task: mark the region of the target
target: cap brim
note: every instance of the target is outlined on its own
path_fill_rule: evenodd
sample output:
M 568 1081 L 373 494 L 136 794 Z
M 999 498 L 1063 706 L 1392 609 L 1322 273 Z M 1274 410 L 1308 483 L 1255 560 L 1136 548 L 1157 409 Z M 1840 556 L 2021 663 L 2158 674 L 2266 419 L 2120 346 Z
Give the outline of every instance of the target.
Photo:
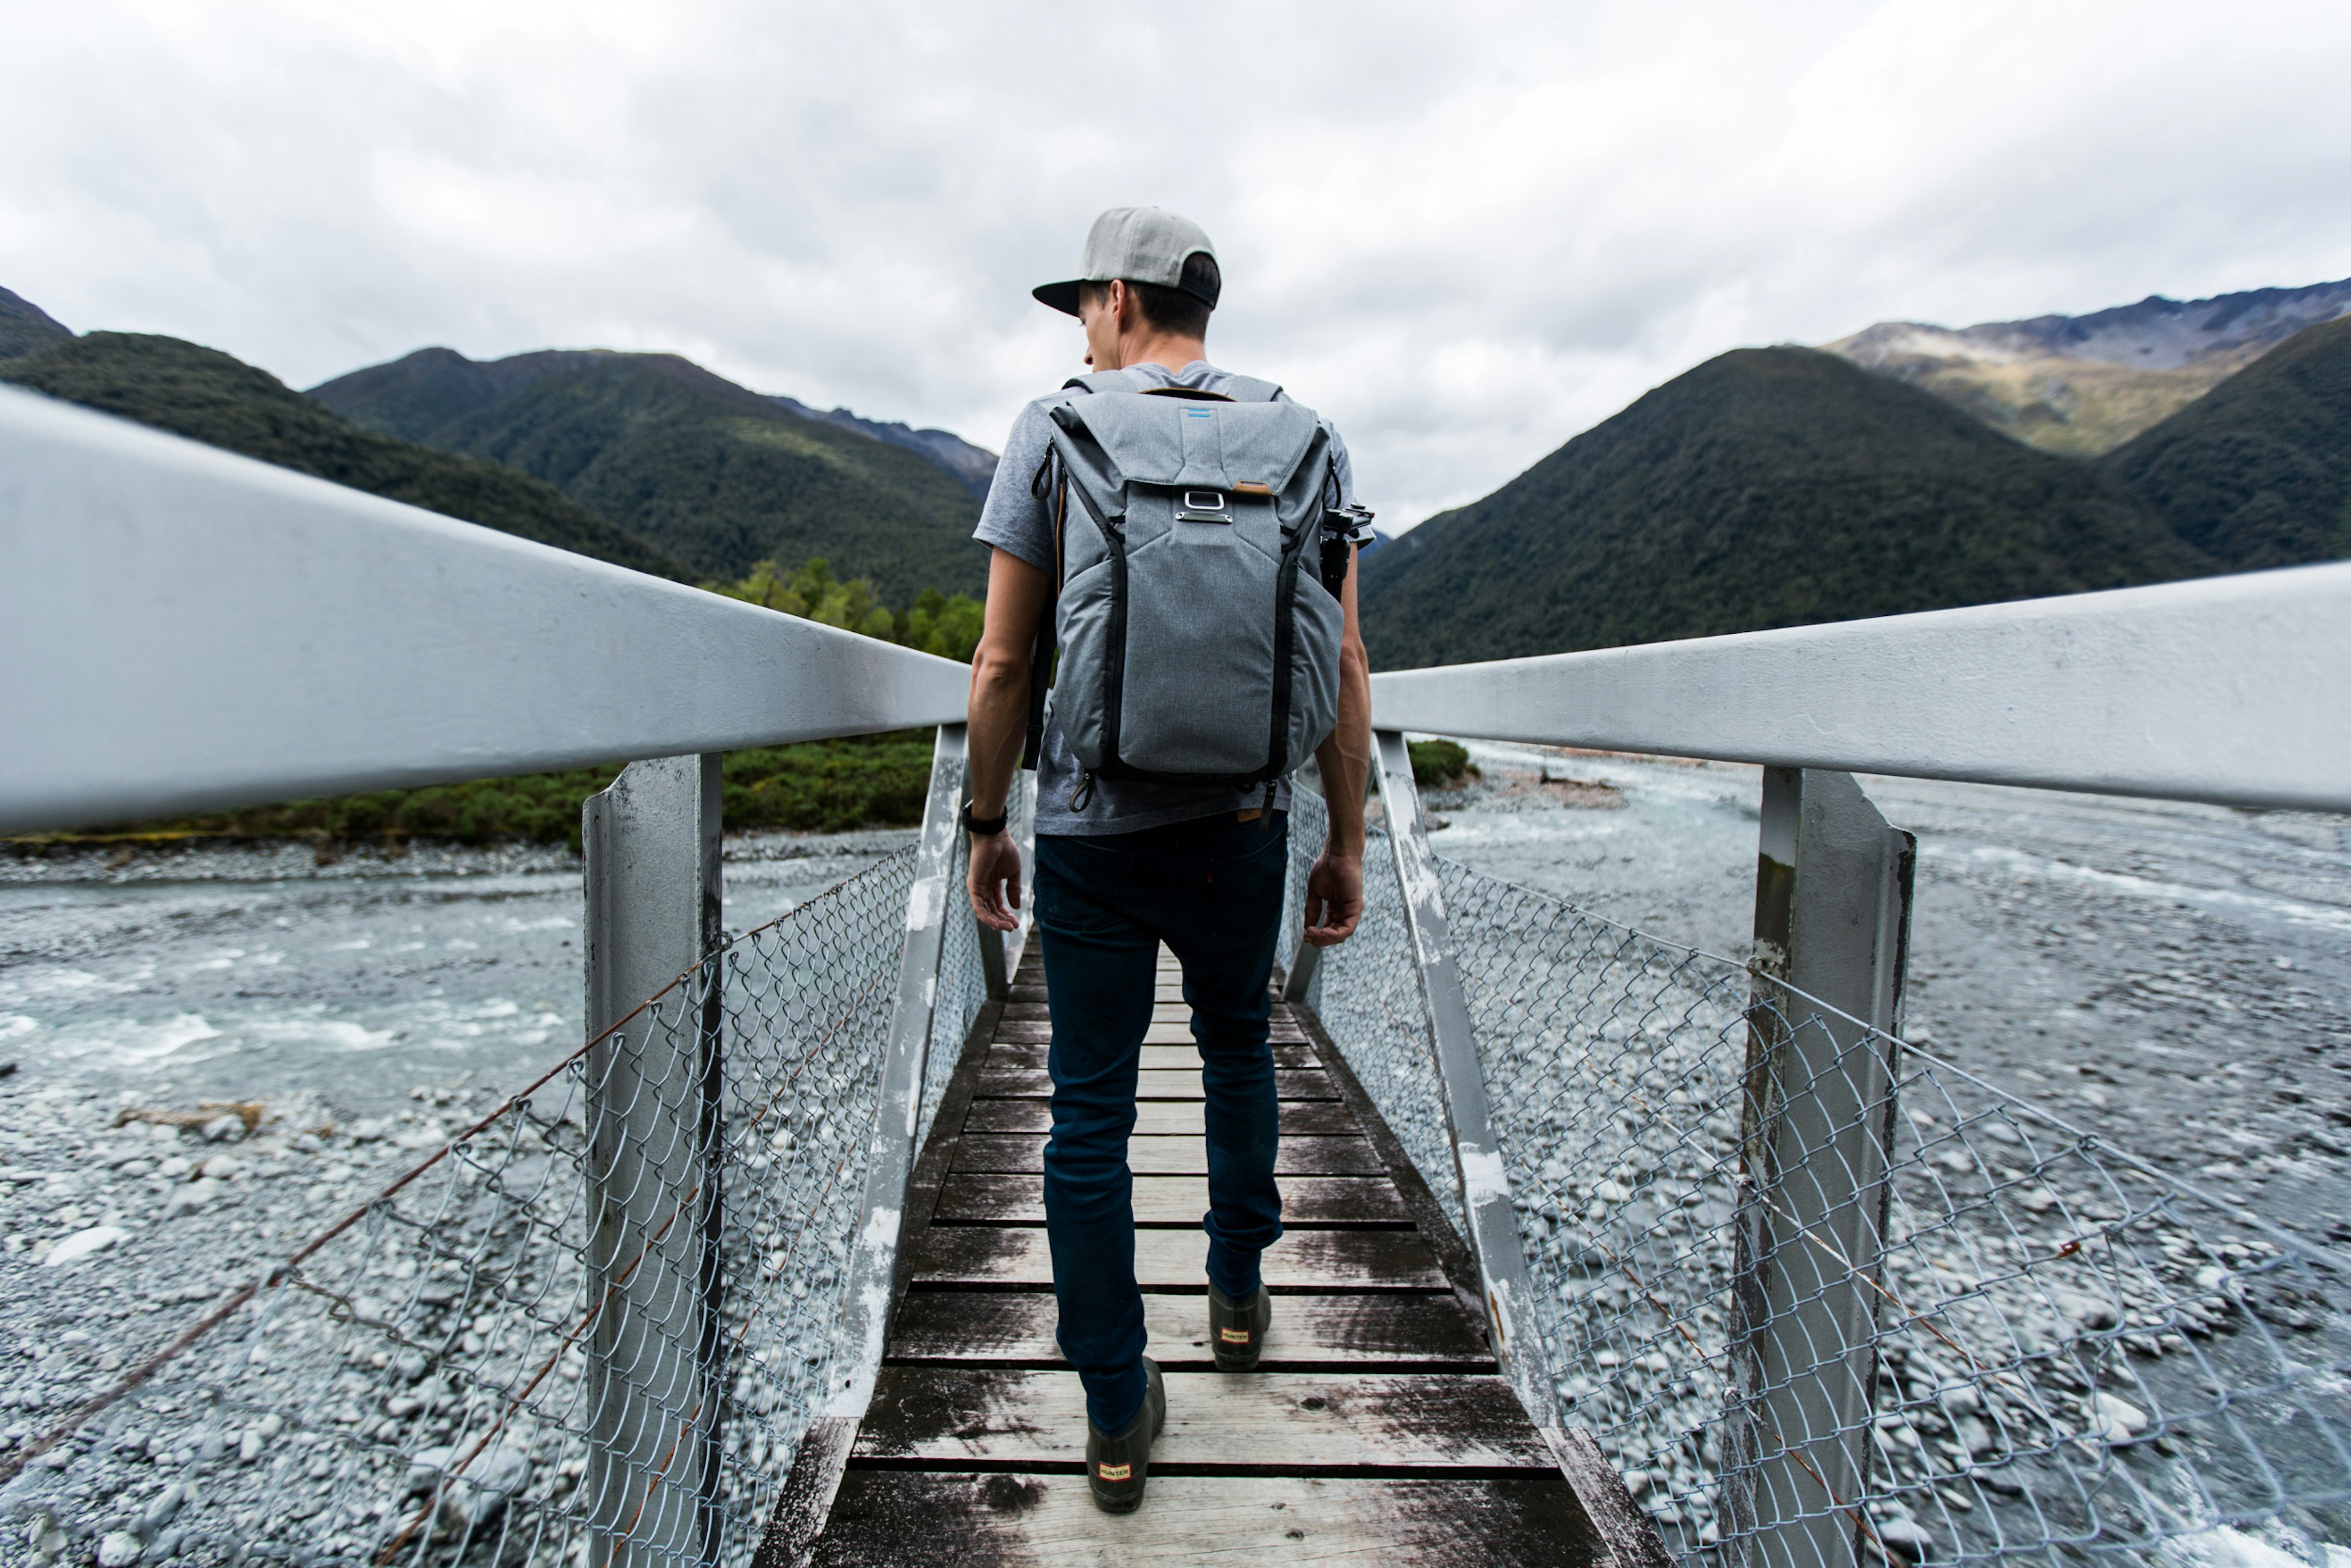
M 1073 317 L 1081 316 L 1079 302 L 1081 284 L 1079 280 L 1044 284 L 1032 289 L 1032 297 L 1044 305 Z

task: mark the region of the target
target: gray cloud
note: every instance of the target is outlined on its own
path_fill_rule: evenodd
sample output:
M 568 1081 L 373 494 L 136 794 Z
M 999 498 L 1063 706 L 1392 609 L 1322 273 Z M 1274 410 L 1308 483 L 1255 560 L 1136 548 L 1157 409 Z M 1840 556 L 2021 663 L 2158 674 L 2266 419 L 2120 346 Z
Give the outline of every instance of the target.
M 527 5 L 446 0 L 364 11 L 262 0 L 235 7 L 96 2 L 14 14 L 0 89 L 0 280 L 75 325 L 166 331 L 222 346 L 300 385 L 431 342 L 486 357 L 554 344 L 676 350 L 759 388 L 998 441 L 1017 406 L 1073 369 L 1074 330 L 1026 298 L 1028 285 L 1064 270 L 1101 206 L 1145 200 L 1189 211 L 1219 238 L 1229 287 L 1214 340 L 1221 361 L 1280 379 L 1348 430 L 1368 498 L 1395 523 L 1479 496 L 1653 384 L 1739 343 L 1824 340 L 1886 317 L 1968 322 L 2351 274 L 2351 12 L 2335 5 L 1852 4 L 1613 7 L 1205 3 L 1182 8 Z

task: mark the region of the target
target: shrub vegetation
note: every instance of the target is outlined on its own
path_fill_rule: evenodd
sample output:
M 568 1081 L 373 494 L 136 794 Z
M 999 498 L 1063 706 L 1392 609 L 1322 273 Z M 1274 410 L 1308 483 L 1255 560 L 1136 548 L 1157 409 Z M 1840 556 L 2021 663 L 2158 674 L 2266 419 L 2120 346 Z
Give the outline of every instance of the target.
M 1455 741 L 1439 738 L 1409 742 L 1407 747 L 1416 785 L 1423 789 L 1448 788 L 1461 781 L 1474 772 L 1466 748 Z

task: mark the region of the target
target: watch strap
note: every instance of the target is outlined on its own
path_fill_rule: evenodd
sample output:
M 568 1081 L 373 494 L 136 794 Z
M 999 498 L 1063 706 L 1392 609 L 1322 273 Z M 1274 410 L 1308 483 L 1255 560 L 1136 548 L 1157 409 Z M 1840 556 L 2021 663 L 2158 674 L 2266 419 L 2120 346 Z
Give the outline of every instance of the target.
M 967 832 L 978 836 L 989 836 L 1005 831 L 1008 824 L 1008 812 L 988 820 L 974 817 L 971 801 L 965 801 L 960 811 L 961 825 Z

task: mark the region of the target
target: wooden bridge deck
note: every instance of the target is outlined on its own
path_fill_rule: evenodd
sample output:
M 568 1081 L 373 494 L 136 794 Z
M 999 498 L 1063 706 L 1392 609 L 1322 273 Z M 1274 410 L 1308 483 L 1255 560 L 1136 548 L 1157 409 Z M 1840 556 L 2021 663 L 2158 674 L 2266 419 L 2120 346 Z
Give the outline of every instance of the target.
M 1205 1337 L 1206 1173 L 1200 1076 L 1172 957 L 1163 951 L 1133 1148 L 1140 1275 L 1153 1354 L 1167 1375 L 1168 1415 L 1142 1510 L 1123 1518 L 1096 1511 L 1085 1485 L 1082 1390 L 1054 1346 L 1055 1309 L 1041 1203 L 1041 1154 L 1049 1124 L 1046 1006 L 1035 943 L 1002 1006 L 981 1015 L 916 1170 L 901 1259 L 905 1289 L 875 1395 L 812 1557 L 826 1568 L 956 1564 L 1390 1562 L 1438 1564 L 1658 1564 L 1662 1546 L 1587 1438 L 1555 1456 L 1503 1380 L 1488 1348 L 1468 1254 L 1353 1078 L 1286 1006 L 1275 1017 L 1286 1234 L 1263 1260 L 1277 1303 L 1261 1371 L 1250 1375 L 1217 1374 Z

